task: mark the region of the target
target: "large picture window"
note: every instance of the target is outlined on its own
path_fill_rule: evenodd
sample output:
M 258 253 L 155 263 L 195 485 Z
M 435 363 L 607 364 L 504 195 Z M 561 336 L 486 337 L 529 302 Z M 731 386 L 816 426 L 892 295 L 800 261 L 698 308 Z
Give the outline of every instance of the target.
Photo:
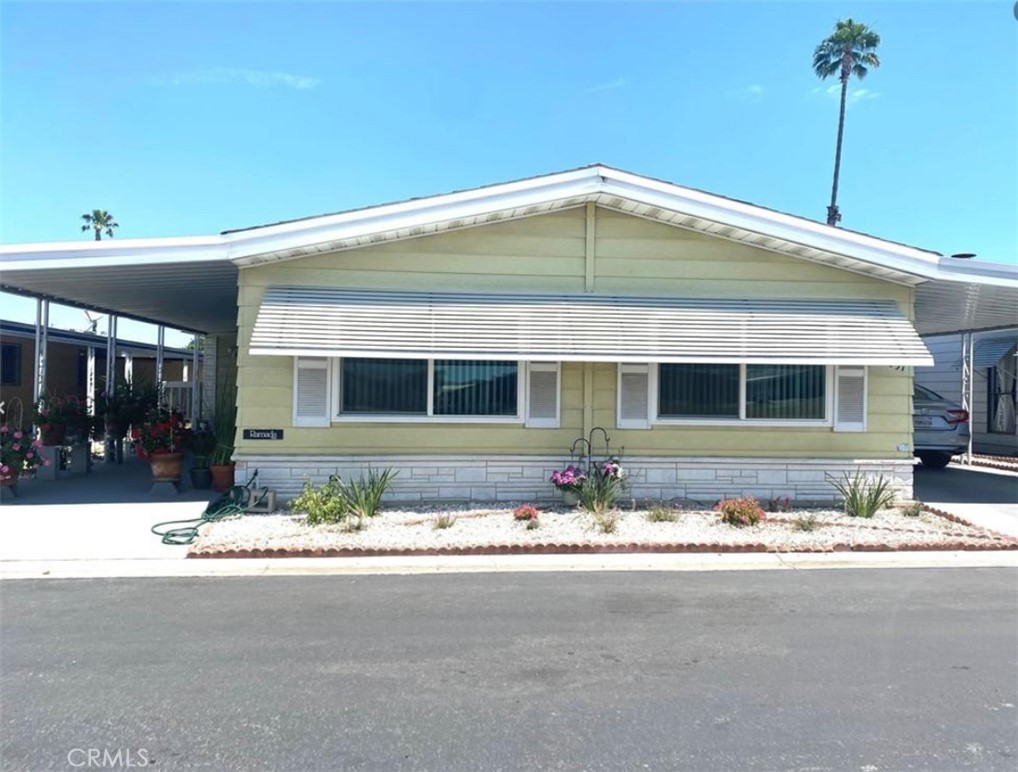
M 661 364 L 659 370 L 659 417 L 668 418 L 739 418 L 740 365 L 714 364 Z
M 790 365 L 747 365 L 745 369 L 746 386 L 745 397 L 745 418 L 752 419 L 809 420 L 824 420 L 826 412 L 826 368 L 822 366 Z
M 421 417 L 475 419 L 520 419 L 520 365 L 516 362 L 469 360 L 420 360 L 344 358 L 338 365 L 339 417 Z
M 657 369 L 657 419 L 665 421 L 730 421 L 793 422 L 800 421 L 823 422 L 828 421 L 828 367 L 821 365 L 769 365 L 697 364 L 660 364 Z

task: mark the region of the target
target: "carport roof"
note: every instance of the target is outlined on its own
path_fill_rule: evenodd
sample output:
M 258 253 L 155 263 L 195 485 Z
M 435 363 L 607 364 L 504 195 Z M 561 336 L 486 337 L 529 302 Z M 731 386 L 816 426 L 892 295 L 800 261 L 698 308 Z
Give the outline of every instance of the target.
M 1018 321 L 1018 267 L 941 257 L 935 253 L 599 165 L 431 197 L 201 237 L 0 246 L 0 289 L 198 332 L 224 331 L 235 327 L 237 272 L 245 267 L 522 218 L 590 204 L 916 288 L 916 327 L 921 334 L 1014 326 Z

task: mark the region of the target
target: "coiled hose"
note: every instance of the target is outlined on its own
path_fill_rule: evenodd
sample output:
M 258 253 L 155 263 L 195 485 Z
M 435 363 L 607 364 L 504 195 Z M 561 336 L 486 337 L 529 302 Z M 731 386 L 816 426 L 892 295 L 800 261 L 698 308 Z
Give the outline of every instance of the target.
M 197 538 L 200 526 L 235 515 L 243 515 L 251 503 L 252 492 L 258 475 L 257 469 L 249 482 L 243 486 L 235 486 L 210 504 L 198 518 L 182 520 L 175 520 L 158 523 L 151 527 L 151 532 L 160 537 L 162 545 L 190 545 Z

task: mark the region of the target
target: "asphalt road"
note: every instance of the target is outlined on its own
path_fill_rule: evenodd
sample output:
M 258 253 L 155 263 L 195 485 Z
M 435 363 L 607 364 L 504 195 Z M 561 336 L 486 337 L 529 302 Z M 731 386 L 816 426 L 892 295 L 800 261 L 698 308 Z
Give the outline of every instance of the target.
M 155 770 L 510 769 L 868 770 L 931 769 L 1014 770 L 1018 758 L 1018 572 L 1007 569 L 791 571 L 787 572 L 492 574 L 419 576 L 7 581 L 2 584 L 0 765 L 5 770 L 82 769 L 93 748 Z

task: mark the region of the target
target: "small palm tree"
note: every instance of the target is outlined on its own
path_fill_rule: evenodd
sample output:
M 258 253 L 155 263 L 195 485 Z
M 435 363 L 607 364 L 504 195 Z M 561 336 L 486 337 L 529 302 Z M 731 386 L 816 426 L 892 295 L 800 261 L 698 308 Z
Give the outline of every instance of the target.
M 104 210 L 97 209 L 82 215 L 82 219 L 85 223 L 80 227 L 83 232 L 93 230 L 95 235 L 95 240 L 100 242 L 103 231 L 108 237 L 113 238 L 113 229 L 120 227 L 110 213 Z
M 827 224 L 836 225 L 842 219 L 837 204 L 837 200 L 846 106 L 847 85 L 851 74 L 863 80 L 868 72 L 868 68 L 877 68 L 881 64 L 874 50 L 880 45 L 880 36 L 865 25 L 850 19 L 837 21 L 834 32 L 816 47 L 813 57 L 813 67 L 819 78 L 826 79 L 837 74 L 841 82 L 840 107 L 833 183 L 831 201 L 827 213 Z

